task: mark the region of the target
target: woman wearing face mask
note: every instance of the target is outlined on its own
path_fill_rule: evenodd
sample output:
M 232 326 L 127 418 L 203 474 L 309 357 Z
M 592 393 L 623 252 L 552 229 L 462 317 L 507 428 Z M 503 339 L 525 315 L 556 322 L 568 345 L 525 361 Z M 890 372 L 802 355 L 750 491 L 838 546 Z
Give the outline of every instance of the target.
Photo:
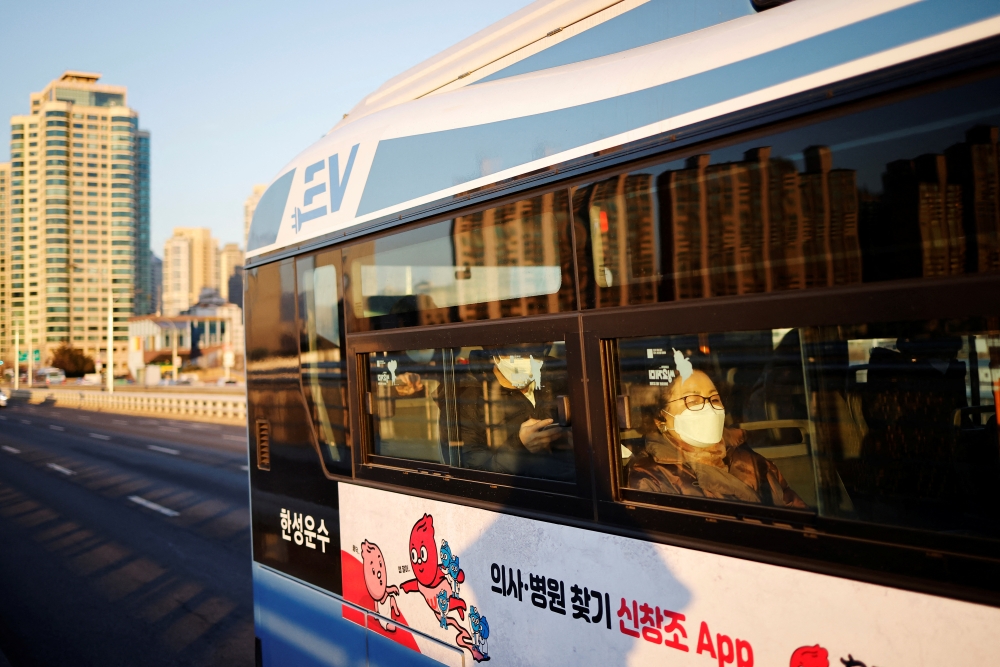
M 644 452 L 638 455 L 630 468 L 628 486 L 639 490 L 799 508 L 807 506 L 789 486 L 775 465 L 743 444 L 744 434 L 742 430 L 725 428 L 725 410 L 720 396 L 712 380 L 704 372 L 695 370 L 676 378 L 672 384 L 660 393 L 654 433 L 647 435 Z

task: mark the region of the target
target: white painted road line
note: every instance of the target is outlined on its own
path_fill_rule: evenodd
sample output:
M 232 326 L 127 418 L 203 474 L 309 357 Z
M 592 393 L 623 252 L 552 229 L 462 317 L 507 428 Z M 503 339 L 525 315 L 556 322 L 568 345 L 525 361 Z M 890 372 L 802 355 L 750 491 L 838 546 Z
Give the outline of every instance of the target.
M 129 500 L 140 505 L 163 514 L 169 517 L 174 517 L 179 516 L 180 513 L 135 495 L 133 495 L 128 497 Z
M 22 424 L 26 424 L 30 425 L 32 422 L 28 420 L 22 419 L 20 420 Z
M 223 439 L 232 441 L 243 442 L 247 441 L 247 436 L 241 436 L 223 435 Z
M 123 420 L 112 420 L 112 423 L 116 424 L 127 425 L 128 425 L 128 422 Z
M 175 428 L 169 427 L 163 426 L 165 427 L 161 427 L 161 430 L 171 432 L 179 433 L 180 429 L 179 428 Z
M 154 445 L 149 445 L 148 448 L 150 450 L 176 456 L 180 454 L 180 451 L 175 449 L 167 448 Z
M 90 417 L 86 416 L 78 416 L 79 419 L 85 421 L 89 421 L 90 419 Z
M 2 420 L 6 421 L 8 419 L 4 416 L 0 416 L 0 420 Z
M 105 440 L 110 440 L 110 436 L 94 433 L 89 433 L 89 436 L 96 439 Z
M 240 468 L 241 470 L 245 471 L 249 471 L 249 467 L 245 465 L 241 465 Z
M 1 448 L 5 451 L 11 454 L 18 454 L 22 451 L 18 449 L 10 446 L 4 445 Z
M 51 425 L 48 427 L 52 430 L 61 431 L 65 431 L 65 428 L 61 426 L 55 425 Z
M 63 474 L 69 476 L 76 474 L 75 472 L 71 470 L 57 464 L 53 463 L 48 463 L 46 466 Z

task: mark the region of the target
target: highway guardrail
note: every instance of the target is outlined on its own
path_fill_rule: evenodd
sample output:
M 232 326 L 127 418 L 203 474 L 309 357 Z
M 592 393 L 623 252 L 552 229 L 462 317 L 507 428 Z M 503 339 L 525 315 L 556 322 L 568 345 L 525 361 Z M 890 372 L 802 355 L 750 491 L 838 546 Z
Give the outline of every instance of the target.
M 56 407 L 122 414 L 132 414 L 195 421 L 246 425 L 246 395 L 230 395 L 189 393 L 185 394 L 172 393 L 164 394 L 153 392 L 119 392 L 112 393 L 50 388 L 20 389 L 10 393 L 13 400 L 25 400 L 34 404 L 48 404 Z

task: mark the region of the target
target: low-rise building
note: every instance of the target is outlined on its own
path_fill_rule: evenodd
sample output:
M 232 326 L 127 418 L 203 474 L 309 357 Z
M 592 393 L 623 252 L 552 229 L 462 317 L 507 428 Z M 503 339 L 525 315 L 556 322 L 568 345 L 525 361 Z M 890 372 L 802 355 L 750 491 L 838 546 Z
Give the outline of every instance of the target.
M 196 304 L 177 316 L 159 316 L 153 315 L 133 317 L 129 322 L 129 344 L 128 365 L 132 376 L 141 382 L 153 377 L 167 377 L 183 368 L 209 369 L 222 367 L 226 360 L 226 352 L 232 353 L 231 361 L 236 368 L 242 366 L 244 333 L 241 308 L 222 299 L 217 290 L 205 288 Z M 158 374 L 146 374 L 147 366 L 158 366 Z

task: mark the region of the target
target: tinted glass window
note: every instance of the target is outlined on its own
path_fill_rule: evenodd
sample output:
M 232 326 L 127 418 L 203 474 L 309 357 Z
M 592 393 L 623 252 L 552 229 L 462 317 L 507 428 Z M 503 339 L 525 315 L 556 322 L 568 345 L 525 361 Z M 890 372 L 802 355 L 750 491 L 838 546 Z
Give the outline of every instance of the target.
M 394 351 L 369 354 L 368 362 L 374 417 L 373 454 L 489 472 L 565 481 L 575 480 L 575 463 L 571 430 L 565 423 L 568 383 L 563 341 L 523 345 Z
M 346 249 L 351 303 L 360 328 L 381 328 L 553 313 L 575 308 L 569 221 L 568 193 L 559 191 L 387 236 Z
M 996 378 L 1000 376 L 1000 332 L 995 319 L 919 322 L 682 335 L 621 340 L 618 347 L 620 387 L 618 419 L 623 486 L 640 491 L 803 509 L 812 508 L 823 516 L 1000 538 L 1000 504 L 994 491 L 1000 484 L 1000 443 L 996 432 Z
M 575 190 L 573 202 L 577 232 L 580 273 L 581 289 L 588 308 L 844 285 L 893 279 L 947 276 L 1000 270 L 1000 212 L 997 147 L 1000 118 L 1000 81 L 993 77 L 845 115 L 599 181 Z
M 325 462 L 330 470 L 350 471 L 351 463 L 349 449 L 349 416 L 347 404 L 346 371 L 342 354 L 342 330 L 340 325 L 339 308 L 338 270 L 341 254 L 338 249 L 296 259 L 299 315 L 302 386 Z
M 248 406 L 251 422 L 265 418 L 270 424 L 272 458 L 276 459 L 291 454 L 283 445 L 289 445 L 303 453 L 297 459 L 315 464 L 299 378 L 299 355 L 296 316 L 295 270 L 292 259 L 256 267 L 247 271 L 245 308 L 247 355 Z M 282 462 L 273 461 L 272 471 Z M 305 447 L 309 448 L 308 458 L 305 452 Z

